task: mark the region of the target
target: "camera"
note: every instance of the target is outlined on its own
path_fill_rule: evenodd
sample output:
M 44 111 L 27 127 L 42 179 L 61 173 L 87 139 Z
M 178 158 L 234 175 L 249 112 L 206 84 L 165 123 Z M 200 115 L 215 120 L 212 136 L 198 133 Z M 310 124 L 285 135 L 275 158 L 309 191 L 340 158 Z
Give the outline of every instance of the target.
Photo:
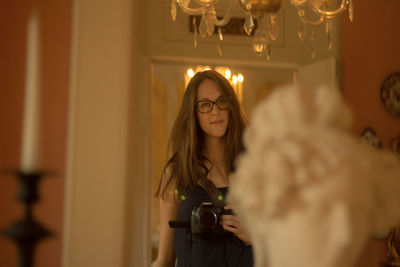
M 219 223 L 222 215 L 227 214 L 232 214 L 231 210 L 226 210 L 222 208 L 215 207 L 212 203 L 208 202 L 203 202 L 196 208 L 192 209 L 191 224 L 191 233 L 202 233 L 206 232 L 217 233 L 224 233 L 225 231 Z
M 226 232 L 219 223 L 222 215 L 231 215 L 233 211 L 220 208 L 216 207 L 210 202 L 203 202 L 197 207 L 192 210 L 190 221 L 168 221 L 171 228 L 190 228 L 191 233 L 197 234 L 206 233 L 211 233 L 220 234 Z

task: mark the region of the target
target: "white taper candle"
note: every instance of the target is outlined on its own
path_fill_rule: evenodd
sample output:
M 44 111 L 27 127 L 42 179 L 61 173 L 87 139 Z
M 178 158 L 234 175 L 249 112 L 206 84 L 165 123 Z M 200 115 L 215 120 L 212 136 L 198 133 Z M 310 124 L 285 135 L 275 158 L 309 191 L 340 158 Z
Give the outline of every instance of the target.
M 27 27 L 27 46 L 26 63 L 25 92 L 25 99 L 23 123 L 22 145 L 21 162 L 21 170 L 24 172 L 32 172 L 38 170 L 40 157 L 40 126 L 41 122 L 40 115 L 41 115 L 40 108 L 40 68 L 39 70 L 40 62 L 39 51 L 40 47 L 39 36 L 39 24 L 37 12 L 33 12 L 29 19 Z

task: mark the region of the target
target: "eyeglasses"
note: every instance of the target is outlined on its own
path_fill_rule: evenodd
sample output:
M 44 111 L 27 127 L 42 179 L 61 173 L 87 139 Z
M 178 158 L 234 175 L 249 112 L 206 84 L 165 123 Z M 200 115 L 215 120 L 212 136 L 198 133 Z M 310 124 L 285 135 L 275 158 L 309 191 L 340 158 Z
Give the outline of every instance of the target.
M 201 113 L 208 113 L 212 111 L 214 104 L 221 110 L 225 110 L 229 108 L 230 105 L 228 99 L 224 98 L 220 98 L 215 101 L 208 100 L 204 100 L 196 102 L 196 109 Z

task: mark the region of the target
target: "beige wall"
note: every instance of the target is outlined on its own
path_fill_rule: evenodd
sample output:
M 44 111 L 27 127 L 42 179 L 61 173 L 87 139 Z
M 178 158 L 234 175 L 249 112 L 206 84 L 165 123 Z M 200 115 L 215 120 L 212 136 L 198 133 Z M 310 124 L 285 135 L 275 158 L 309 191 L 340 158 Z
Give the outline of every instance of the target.
M 353 109 L 355 116 L 354 133 L 358 136 L 367 125 L 373 127 L 382 141 L 385 149 L 388 149 L 389 141 L 400 133 L 400 118 L 389 115 L 380 100 L 380 88 L 384 79 L 391 73 L 395 71 L 400 71 L 400 24 L 398 18 L 398 14 L 400 10 L 400 1 L 396 0 L 379 1 L 367 0 L 354 1 L 354 22 L 350 23 L 347 18 L 343 20 L 342 37 L 342 81 L 343 95 Z M 386 259 L 384 241 L 370 240 L 366 248 L 358 266 L 368 267 L 378 266 L 378 263 Z
M 41 48 L 42 71 L 41 69 L 43 104 L 42 168 L 46 170 L 54 171 L 55 175 L 44 179 L 40 187 L 41 202 L 35 206 L 34 213 L 36 218 L 47 227 L 53 231 L 54 237 L 43 242 L 37 247 L 36 262 L 37 266 L 48 267 L 54 267 L 61 266 L 61 257 L 63 218 L 65 170 L 66 162 L 66 144 L 69 77 L 71 28 L 71 12 L 72 0 L 63 0 L 53 1 L 49 0 L 27 1 L 3 0 L 0 5 L 0 34 L 1 38 L 0 51 L 0 126 L 0 229 L 3 229 L 22 217 L 22 208 L 16 201 L 18 186 L 14 177 L 4 175 L 2 171 L 7 168 L 15 168 L 19 167 L 22 130 L 22 119 L 24 92 L 26 41 L 26 26 L 29 14 L 33 8 L 37 8 L 40 14 Z M 0 236 L 0 266 L 17 266 L 16 259 L 16 250 L 13 244 Z

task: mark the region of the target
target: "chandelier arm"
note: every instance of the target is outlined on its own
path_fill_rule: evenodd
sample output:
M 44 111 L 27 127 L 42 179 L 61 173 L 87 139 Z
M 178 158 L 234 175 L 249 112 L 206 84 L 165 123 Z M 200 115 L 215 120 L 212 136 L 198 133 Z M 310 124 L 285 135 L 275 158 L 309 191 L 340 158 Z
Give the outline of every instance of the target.
M 342 0 L 340 7 L 335 10 L 331 11 L 326 11 L 319 8 L 309 2 L 313 10 L 320 15 L 327 18 L 331 18 L 335 17 L 339 15 L 345 10 L 347 6 L 346 1 L 348 0 Z
M 178 0 L 178 4 L 182 11 L 187 14 L 190 15 L 201 15 L 204 8 L 202 7 L 196 8 L 192 8 L 182 5 Z
M 234 3 L 235 0 L 230 0 L 230 3 L 224 17 L 220 20 L 215 17 L 215 25 L 219 27 L 225 26 L 230 20 L 232 16 L 232 14 Z
M 305 17 L 305 14 L 304 16 L 300 16 L 300 19 L 305 22 L 305 23 L 310 25 L 317 26 L 321 25 L 324 21 L 325 20 L 323 16 L 322 16 L 317 20 L 313 21 L 308 19 L 308 18 Z

